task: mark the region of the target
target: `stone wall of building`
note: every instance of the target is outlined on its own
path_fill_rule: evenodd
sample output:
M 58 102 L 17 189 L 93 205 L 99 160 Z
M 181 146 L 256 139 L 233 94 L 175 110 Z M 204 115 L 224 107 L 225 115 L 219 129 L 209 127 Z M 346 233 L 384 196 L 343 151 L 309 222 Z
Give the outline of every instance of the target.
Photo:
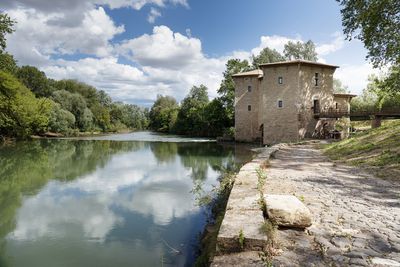
M 298 65 L 288 65 L 284 66 L 263 67 L 263 78 L 261 82 L 262 94 L 262 114 L 261 119 L 264 129 L 264 133 L 263 140 L 264 144 L 271 144 L 281 142 L 297 141 L 298 137 L 297 109 L 296 105 L 299 97 L 298 85 L 299 79 Z M 282 101 L 282 107 L 279 107 L 279 101 Z M 281 85 L 279 82 L 280 78 L 282 81 Z
M 245 142 L 252 142 L 256 141 L 261 138 L 261 134 L 259 121 L 260 95 L 260 84 L 257 74 L 252 76 L 238 77 L 234 77 L 235 87 L 235 140 Z M 249 86 L 251 87 L 249 92 Z
M 333 74 L 335 70 L 334 68 L 329 68 L 318 66 L 309 66 L 301 65 L 299 75 L 299 91 L 297 107 L 298 105 L 298 134 L 300 139 L 312 137 L 313 134 L 318 121 L 314 116 L 315 107 L 314 107 L 316 99 L 318 101 L 320 110 L 326 110 L 333 107 Z M 315 73 L 318 73 L 318 86 L 315 85 Z

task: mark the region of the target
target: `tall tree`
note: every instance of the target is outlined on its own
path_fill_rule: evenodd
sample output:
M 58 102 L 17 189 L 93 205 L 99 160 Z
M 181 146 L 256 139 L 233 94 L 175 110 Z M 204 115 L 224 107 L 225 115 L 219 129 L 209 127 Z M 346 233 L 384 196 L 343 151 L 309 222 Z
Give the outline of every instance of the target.
M 205 118 L 206 118 L 205 109 L 209 102 L 208 93 L 208 88 L 203 85 L 198 86 L 193 86 L 190 91 L 188 95 L 183 99 L 177 118 L 176 127 L 178 133 L 202 136 L 206 135 Z
M 299 41 L 295 42 L 289 41 L 284 47 L 284 54 L 286 59 L 289 60 L 302 60 L 313 61 L 317 61 L 318 58 L 315 49 L 315 44 L 310 40 L 305 43 L 303 43 Z
M 10 73 L 14 75 L 17 73 L 18 69 L 17 63 L 13 56 L 10 54 L 5 52 L 1 53 L 0 51 L 0 70 L 3 71 Z
M 52 89 L 51 88 L 47 78 L 44 72 L 41 71 L 35 67 L 31 66 L 22 66 L 17 72 L 17 76 L 19 80 L 37 96 L 42 97 L 50 97 Z
M 229 121 L 231 126 L 235 125 L 234 124 L 234 111 L 235 89 L 235 85 L 232 76 L 233 75 L 241 72 L 250 70 L 249 62 L 246 60 L 234 59 L 230 59 L 226 64 L 226 69 L 223 74 L 223 79 L 220 86 L 218 90 L 218 94 L 220 95 L 220 100 L 226 110 Z
M 361 40 L 364 44 L 368 51 L 367 57 L 370 59 L 375 67 L 384 66 L 388 63 L 400 65 L 400 1 L 396 0 L 337 0 L 342 7 L 341 11 L 342 17 L 342 24 L 344 28 L 344 33 L 349 41 L 353 38 Z
M 0 135 L 10 136 L 23 137 L 42 132 L 46 130 L 49 120 L 49 114 L 51 110 L 51 103 L 46 99 L 36 99 L 32 92 L 19 82 L 15 77 L 8 73 L 0 71 Z
M 0 13 L 0 53 L 3 53 L 6 47 L 6 34 L 10 34 L 14 31 L 13 27 L 15 23 L 6 13 Z
M 285 59 L 284 56 L 281 55 L 277 50 L 266 47 L 266 48 L 263 49 L 258 56 L 252 56 L 252 66 L 255 70 L 261 64 L 277 62 L 286 60 Z
M 179 107 L 177 102 L 174 98 L 170 96 L 166 96 L 158 95 L 156 100 L 151 108 L 149 115 L 150 122 L 149 127 L 154 130 L 164 132 L 172 132 L 175 125 L 176 120 Z

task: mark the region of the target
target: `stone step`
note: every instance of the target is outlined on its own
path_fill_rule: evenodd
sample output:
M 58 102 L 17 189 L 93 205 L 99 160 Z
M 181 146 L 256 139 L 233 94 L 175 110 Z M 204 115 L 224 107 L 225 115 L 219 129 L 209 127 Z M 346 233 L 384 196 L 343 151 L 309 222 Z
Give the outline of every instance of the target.
M 261 210 L 249 210 L 231 209 L 226 211 L 225 215 L 218 234 L 217 241 L 217 254 L 221 255 L 222 254 L 232 253 L 244 251 L 261 251 L 266 244 L 268 237 L 261 230 L 261 228 L 264 223 L 264 218 Z M 240 233 L 243 233 L 243 244 L 240 243 Z
M 248 252 L 243 252 L 235 254 L 223 255 L 214 257 L 212 264 L 211 262 L 211 267 L 223 267 L 227 266 L 246 267 L 265 267 L 265 264 L 261 259 L 259 252 L 253 251 L 246 251 Z

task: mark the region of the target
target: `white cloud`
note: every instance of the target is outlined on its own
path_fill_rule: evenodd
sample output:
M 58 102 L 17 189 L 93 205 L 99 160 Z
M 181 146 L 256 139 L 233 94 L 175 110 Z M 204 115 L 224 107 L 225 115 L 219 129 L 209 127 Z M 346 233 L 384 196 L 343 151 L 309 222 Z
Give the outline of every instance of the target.
M 141 66 L 162 67 L 167 68 L 180 69 L 199 60 L 203 57 L 201 49 L 201 43 L 199 39 L 193 38 L 189 38 L 179 33 L 175 33 L 166 26 L 157 26 L 153 28 L 153 32 L 151 35 L 145 34 L 137 38 L 126 41 L 116 49 L 128 58 L 139 63 Z
M 33 9 L 17 9 L 8 11 L 9 15 L 18 22 L 16 25 L 16 31 L 8 37 L 8 49 L 17 59 L 22 64 L 43 65 L 44 61 L 48 60 L 50 56 L 79 53 L 94 55 L 102 57 L 110 55 L 112 48 L 109 42 L 116 35 L 124 32 L 124 27 L 115 25 L 111 18 L 107 15 L 102 7 L 85 12 L 84 17 L 80 25 L 74 26 L 68 26 L 51 23 L 51 22 L 63 15 L 58 13 L 46 14 L 37 12 Z
M 335 71 L 334 77 L 342 81 L 343 84 L 348 86 L 350 91 L 355 94 L 361 94 L 363 89 L 366 87 L 369 75 L 374 74 L 379 75 L 380 73 L 379 69 L 374 69 L 370 63 L 365 63 L 358 65 L 347 65 L 339 66 L 341 67 Z
M 258 55 L 264 48 L 269 47 L 270 49 L 274 49 L 278 51 L 279 53 L 283 53 L 284 47 L 284 46 L 287 42 L 292 41 L 296 42 L 297 41 L 301 41 L 301 37 L 291 38 L 283 36 L 273 35 L 271 36 L 262 36 L 260 39 L 260 45 L 257 47 L 251 50 L 251 54 L 254 55 Z
M 160 11 L 152 7 L 148 15 L 148 21 L 149 23 L 154 24 L 156 19 L 157 18 L 161 16 L 161 15 Z
M 339 50 L 343 48 L 344 46 L 344 36 L 339 32 L 337 32 L 332 35 L 334 38 L 334 39 L 331 43 L 325 44 L 321 44 L 316 46 L 316 52 L 317 52 L 319 56 L 324 56 L 330 54 Z

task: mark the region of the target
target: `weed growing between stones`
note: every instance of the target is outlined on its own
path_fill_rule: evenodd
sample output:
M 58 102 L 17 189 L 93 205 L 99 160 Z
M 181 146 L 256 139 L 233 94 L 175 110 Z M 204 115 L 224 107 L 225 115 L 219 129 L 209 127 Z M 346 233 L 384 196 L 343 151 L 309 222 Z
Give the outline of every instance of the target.
M 245 242 L 245 238 L 242 228 L 239 232 L 238 236 L 238 240 L 240 248 L 243 250 Z
M 266 181 L 267 176 L 265 171 L 263 169 L 259 168 L 256 169 L 256 170 L 258 178 L 258 183 L 257 187 L 260 192 L 262 192 Z
M 278 226 L 269 220 L 268 219 L 260 226 L 260 231 L 268 237 L 266 246 L 265 246 L 263 251 L 259 253 L 259 257 L 263 262 L 265 267 L 266 266 L 272 266 L 272 264 L 273 256 L 277 254 L 276 251 L 277 251 L 276 246 L 276 238 Z

